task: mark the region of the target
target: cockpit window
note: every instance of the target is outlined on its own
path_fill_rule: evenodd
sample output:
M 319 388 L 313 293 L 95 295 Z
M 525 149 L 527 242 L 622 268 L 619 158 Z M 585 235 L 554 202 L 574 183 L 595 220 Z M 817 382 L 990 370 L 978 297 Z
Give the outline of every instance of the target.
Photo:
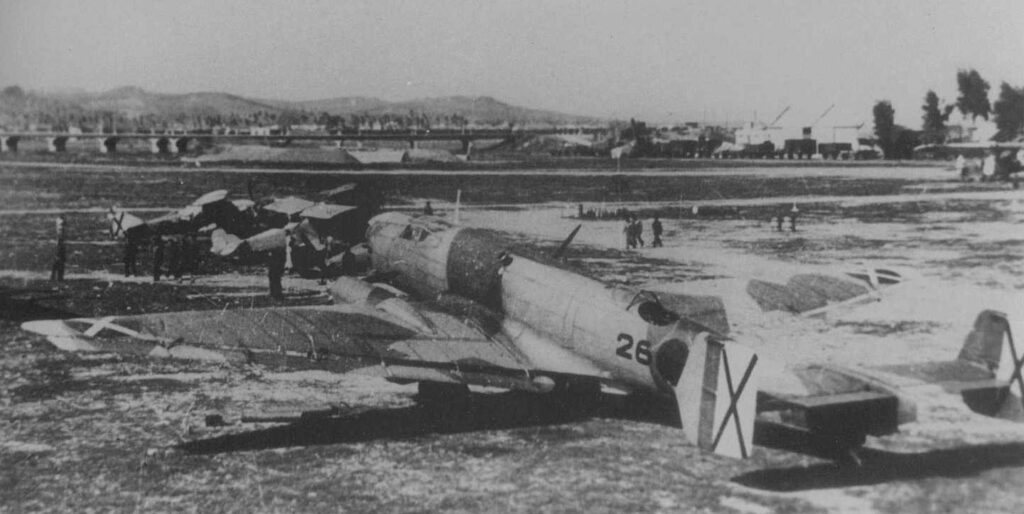
M 639 304 L 638 309 L 638 313 L 643 320 L 653 325 L 662 326 L 668 325 L 679 320 L 679 315 L 667 309 L 656 301 L 644 301 Z
M 633 299 L 627 307 L 627 310 L 637 305 L 637 313 L 645 322 L 659 326 L 666 326 L 679 320 L 680 316 L 676 313 L 665 308 L 656 294 L 649 291 L 640 291 Z

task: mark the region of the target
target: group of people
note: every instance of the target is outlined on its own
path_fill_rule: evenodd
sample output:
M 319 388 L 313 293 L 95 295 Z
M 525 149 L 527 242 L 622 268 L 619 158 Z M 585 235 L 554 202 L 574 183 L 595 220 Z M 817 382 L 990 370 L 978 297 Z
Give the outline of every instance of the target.
M 642 220 L 637 216 L 627 213 L 625 216 L 625 224 L 623 230 L 626 241 L 626 249 L 634 249 L 645 246 L 645 242 L 643 238 L 643 233 L 644 229 Z M 663 233 L 663 226 L 658 216 L 655 216 L 652 222 L 651 227 L 653 238 L 651 242 L 651 247 L 661 247 L 663 244 L 661 237 Z
M 154 282 L 158 282 L 162 275 L 181 281 L 186 273 L 194 276 L 198 273 L 202 252 L 199 245 L 197 235 L 193 232 L 184 234 L 166 235 L 154 234 L 151 239 L 152 263 L 152 274 Z M 140 243 L 136 238 L 126 237 L 124 255 L 124 276 L 128 277 L 137 274 L 136 259 Z
M 342 275 L 354 274 L 355 270 L 355 258 L 351 251 L 351 247 L 329 235 L 319 239 L 319 245 L 314 246 L 310 241 L 306 240 L 304 245 L 300 245 L 297 237 L 289 230 L 285 231 L 285 244 L 280 247 L 276 247 L 266 252 L 266 258 L 270 296 L 276 300 L 284 300 L 282 281 L 285 273 L 295 268 L 320 269 L 319 285 L 326 285 L 332 266 L 337 265 L 334 269 L 339 270 Z M 304 264 L 299 259 L 306 260 Z
M 997 170 L 997 162 L 995 152 L 988 152 L 984 158 L 967 160 L 962 154 L 958 155 L 955 162 L 955 166 L 961 177 L 966 179 L 975 173 L 980 173 L 980 181 L 989 181 L 993 179 Z

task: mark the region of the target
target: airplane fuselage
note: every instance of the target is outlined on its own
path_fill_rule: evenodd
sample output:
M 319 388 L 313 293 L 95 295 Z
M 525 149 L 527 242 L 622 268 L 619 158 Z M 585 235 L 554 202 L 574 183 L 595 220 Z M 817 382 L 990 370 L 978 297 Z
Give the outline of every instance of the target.
M 438 218 L 409 216 L 397 213 L 387 213 L 372 219 L 367 233 L 373 267 L 376 271 L 394 276 L 398 286 L 425 299 L 454 294 L 480 304 L 499 317 L 500 333 L 494 335 L 507 338 L 541 369 L 578 369 L 581 375 L 602 376 L 608 383 L 651 392 L 670 392 L 665 380 L 673 382 L 685 361 L 686 347 L 704 328 L 676 319 L 655 323 L 641 316 L 642 293 L 607 286 L 595 280 L 520 256 L 506 253 L 505 244 L 490 231 L 456 227 Z

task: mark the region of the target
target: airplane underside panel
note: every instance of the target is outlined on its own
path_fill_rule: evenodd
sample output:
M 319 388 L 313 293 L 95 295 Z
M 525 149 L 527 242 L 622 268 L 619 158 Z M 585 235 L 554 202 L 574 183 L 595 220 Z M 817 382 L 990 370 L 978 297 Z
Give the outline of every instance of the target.
M 97 351 L 239 364 L 252 363 L 287 369 L 321 369 L 342 373 L 356 371 L 399 381 L 427 381 L 474 384 L 537 391 L 545 390 L 549 382 L 534 382 L 537 376 L 528 360 L 513 349 L 478 335 L 471 338 L 427 337 L 372 313 L 319 308 L 272 309 L 262 309 L 166 313 L 106 318 L 39 321 L 26 323 L 23 328 L 46 336 L 55 346 L 68 351 Z M 474 335 L 465 328 L 459 336 Z

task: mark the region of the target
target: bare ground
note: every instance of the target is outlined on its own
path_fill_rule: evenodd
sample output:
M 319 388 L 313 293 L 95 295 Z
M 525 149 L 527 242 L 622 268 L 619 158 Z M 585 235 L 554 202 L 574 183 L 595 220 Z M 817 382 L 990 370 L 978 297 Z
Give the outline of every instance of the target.
M 1 216 L 4 305 L 0 326 L 0 507 L 9 511 L 422 511 L 618 512 L 627 511 L 820 512 L 1021 512 L 1024 506 L 1024 432 L 1021 425 L 974 416 L 939 396 L 922 419 L 891 440 L 870 440 L 862 468 L 839 468 L 787 434 L 760 430 L 754 458 L 741 462 L 710 456 L 686 445 L 657 409 L 612 395 L 592 410 L 566 409 L 517 394 L 479 392 L 469 413 L 422 410 L 411 401 L 415 388 L 365 378 L 149 361 L 103 355 L 87 358 L 63 354 L 16 327 L 25 319 L 166 310 L 238 308 L 266 305 L 261 269 L 208 261 L 196 282 L 153 284 L 144 279 L 122 280 L 117 274 L 118 247 L 105 243 L 101 213 L 72 214 L 71 280 L 60 288 L 46 282 L 52 214 Z M 1020 317 L 1024 267 L 1021 256 L 1024 195 L 977 197 L 809 209 L 796 233 L 777 233 L 762 215 L 666 219 L 666 248 L 624 252 L 619 221 L 588 221 L 573 246 L 569 265 L 613 283 L 733 294 L 730 283 L 750 275 L 769 279 L 799 269 L 835 270 L 872 263 L 900 269 L 913 279 L 892 289 L 881 302 L 823 320 L 761 315 L 739 305 L 729 313 L 737 336 L 782 359 L 877 364 L 953 358 L 976 311 L 991 305 Z M 99 171 L 68 182 L 39 170 L 0 169 L 8 209 L 59 206 L 102 207 L 111 200 L 138 205 L 172 205 L 244 175 Z M 526 205 L 514 210 L 467 209 L 462 216 L 467 224 L 510 230 L 541 251 L 555 246 L 578 221 L 561 217 L 562 209 Z M 878 183 L 816 176 L 813 171 L 762 192 L 823 191 L 840 196 L 878 193 Z M 556 189 L 528 180 L 512 196 L 537 202 L 574 202 L 595 189 L 594 180 L 561 178 Z M 672 201 L 677 194 L 658 191 L 694 184 L 684 179 L 653 177 L 632 182 L 643 198 Z M 713 181 L 693 200 L 752 196 L 757 182 Z M 324 302 L 315 282 L 291 277 L 286 283 L 290 304 Z M 332 176 L 288 182 L 284 173 L 270 184 L 308 193 L 353 178 Z M 513 184 L 475 180 L 461 183 L 482 203 L 499 198 Z M 388 195 L 414 205 L 423 197 L 446 198 L 446 193 L 414 195 L 418 182 L 405 176 Z M 332 416 L 299 421 L 297 413 L 333 406 Z M 237 423 L 242 416 L 277 417 L 288 422 Z M 229 426 L 206 427 L 206 415 L 221 414 Z M 925 183 L 942 183 L 945 176 L 939 169 Z M 898 193 L 907 183 L 898 180 L 889 191 Z

